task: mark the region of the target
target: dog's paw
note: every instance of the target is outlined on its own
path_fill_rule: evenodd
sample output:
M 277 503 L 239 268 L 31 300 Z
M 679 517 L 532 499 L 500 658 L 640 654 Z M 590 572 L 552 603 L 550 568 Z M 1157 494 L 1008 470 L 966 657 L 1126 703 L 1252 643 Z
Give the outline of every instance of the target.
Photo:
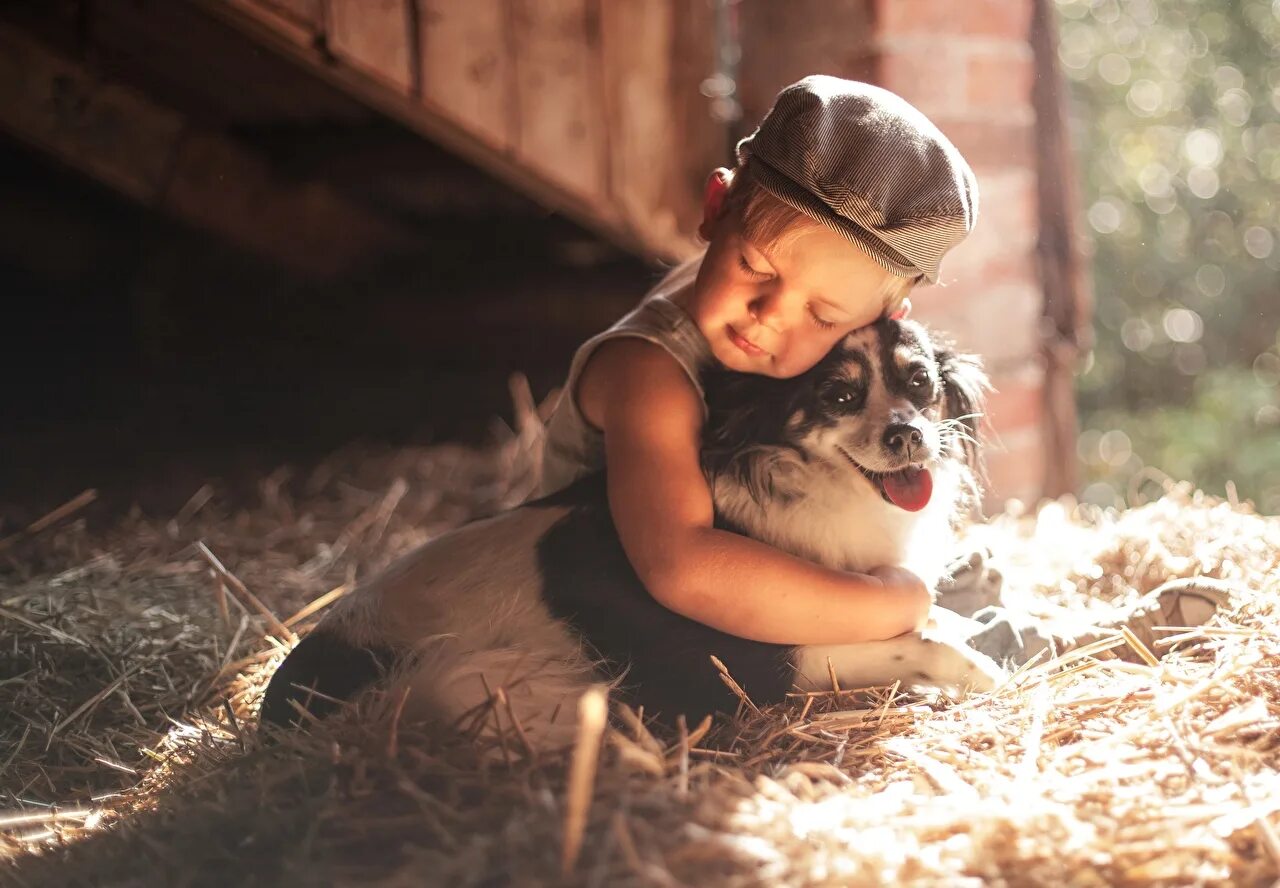
M 924 637 L 912 681 L 946 690 L 958 691 L 966 689 L 986 692 L 993 690 L 1010 677 L 1006 670 L 990 657 L 965 645 L 962 641 L 935 637 Z
M 1000 662 L 1019 667 L 1044 650 L 1048 650 L 1050 658 L 1055 654 L 1057 642 L 1049 635 L 1041 622 L 1025 614 L 1012 612 L 1001 606 L 992 606 L 975 613 L 973 619 L 982 625 L 981 630 L 969 636 L 966 643 Z
M 993 565 L 993 556 L 990 549 L 982 548 L 955 560 L 948 567 L 946 573 L 938 583 L 936 604 L 967 617 L 986 607 L 1001 605 L 1003 584 L 1003 573 Z

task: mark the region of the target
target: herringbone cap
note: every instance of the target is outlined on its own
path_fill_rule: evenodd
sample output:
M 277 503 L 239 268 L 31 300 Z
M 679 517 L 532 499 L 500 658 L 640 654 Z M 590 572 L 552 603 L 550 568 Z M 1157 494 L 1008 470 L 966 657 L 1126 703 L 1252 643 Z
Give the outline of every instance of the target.
M 738 143 L 737 155 L 740 165 L 750 159 L 759 184 L 781 201 L 849 238 L 894 275 L 938 281 L 941 258 L 973 229 L 978 213 L 978 187 L 973 172 L 954 145 L 922 113 L 896 94 L 870 84 L 815 74 L 783 89 L 756 131 Z

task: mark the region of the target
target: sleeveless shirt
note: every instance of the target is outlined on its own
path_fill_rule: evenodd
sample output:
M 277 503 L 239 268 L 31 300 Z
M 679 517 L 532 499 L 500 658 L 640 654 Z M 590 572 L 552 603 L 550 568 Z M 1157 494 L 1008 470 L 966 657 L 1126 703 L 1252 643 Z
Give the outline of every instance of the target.
M 693 273 L 672 275 L 679 279 L 665 281 L 648 294 L 638 306 L 605 331 L 588 340 L 575 353 L 565 384 L 548 423 L 544 447 L 540 495 L 547 495 L 562 489 L 579 478 L 604 467 L 604 435 L 583 416 L 576 401 L 576 388 L 583 369 L 594 352 L 603 342 L 624 337 L 638 338 L 654 343 L 667 351 L 683 369 L 701 399 L 704 419 L 706 415 L 705 393 L 698 374 L 715 361 L 709 345 L 691 317 L 668 297 L 692 286 Z

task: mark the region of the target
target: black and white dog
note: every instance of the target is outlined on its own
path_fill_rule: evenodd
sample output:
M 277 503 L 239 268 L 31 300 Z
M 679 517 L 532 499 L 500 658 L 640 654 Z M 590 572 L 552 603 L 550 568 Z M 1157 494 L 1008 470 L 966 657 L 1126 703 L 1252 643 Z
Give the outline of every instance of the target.
M 777 703 L 790 691 L 830 688 L 830 666 L 843 688 L 892 684 L 991 690 L 1006 674 L 996 663 L 947 633 L 947 621 L 964 621 L 935 606 L 931 629 L 883 641 L 842 645 L 786 646 L 739 639 L 670 612 L 648 595 L 627 561 L 611 521 L 602 477 L 594 475 L 552 496 L 432 539 L 347 595 L 291 653 L 271 680 L 262 707 L 263 720 L 284 724 L 297 717 L 291 700 L 318 715 L 389 673 L 383 685 L 408 695 L 405 716 L 457 724 L 470 713 L 483 712 L 499 687 L 533 743 L 562 746 L 573 738 L 577 697 L 592 683 L 611 681 L 628 700 L 671 723 L 682 712 L 693 722 L 712 711 L 733 712 L 738 704 L 709 658 L 714 654 L 756 704 Z M 885 320 L 850 335 L 810 372 L 789 380 L 720 372 L 708 374 L 703 466 L 713 490 L 718 524 L 834 568 L 865 571 L 884 564 L 906 567 L 935 589 L 953 555 L 954 526 L 977 494 L 977 425 L 988 381 L 974 358 L 934 344 L 925 328 L 914 322 Z

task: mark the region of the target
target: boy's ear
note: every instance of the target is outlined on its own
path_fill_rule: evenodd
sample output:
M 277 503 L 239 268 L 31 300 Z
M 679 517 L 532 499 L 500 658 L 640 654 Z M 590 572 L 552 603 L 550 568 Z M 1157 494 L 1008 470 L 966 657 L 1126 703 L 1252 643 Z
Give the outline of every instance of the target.
M 704 197 L 703 218 L 698 230 L 698 234 L 703 240 L 710 241 L 716 224 L 722 211 L 725 197 L 732 181 L 733 173 L 726 168 L 721 167 L 714 170 L 709 176 L 704 191 Z

